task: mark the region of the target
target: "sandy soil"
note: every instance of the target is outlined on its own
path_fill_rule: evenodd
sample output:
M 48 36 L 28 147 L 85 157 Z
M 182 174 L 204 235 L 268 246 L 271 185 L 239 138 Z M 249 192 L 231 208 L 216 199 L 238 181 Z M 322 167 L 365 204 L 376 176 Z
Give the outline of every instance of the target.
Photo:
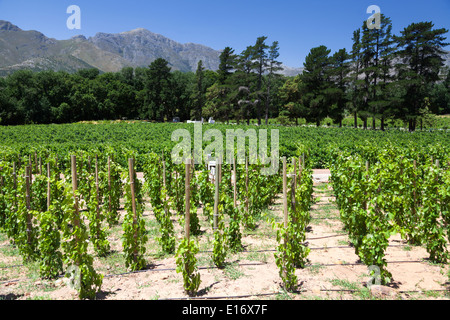
M 363 284 L 369 280 L 366 266 L 360 264 L 353 248 L 349 246 L 347 235 L 342 229 L 342 224 L 338 218 L 339 214 L 333 201 L 332 192 L 326 182 L 327 172 L 316 172 L 315 191 L 316 202 L 311 209 L 312 220 L 307 235 L 308 245 L 311 249 L 308 267 L 295 270 L 299 280 L 299 293 L 287 293 L 280 289 L 281 282 L 273 255 L 277 244 L 274 231 L 266 220 L 262 219 L 254 232 L 245 232 L 243 236 L 244 252 L 229 255 L 227 259 L 228 265 L 223 269 L 216 269 L 210 260 L 210 251 L 211 231 L 204 220 L 202 228 L 205 232 L 198 237 L 200 252 L 197 256 L 201 281 L 198 299 L 292 299 L 296 300 L 309 299 L 368 299 L 373 298 Z M 183 288 L 182 275 L 176 272 L 175 258 L 171 256 L 160 256 L 154 236 L 150 236 L 147 258 L 149 263 L 149 268 L 137 273 L 127 273 L 120 264 L 121 240 L 118 231 L 109 238 L 113 249 L 117 251 L 118 261 L 94 259 L 95 266 L 105 275 L 101 291 L 96 298 L 109 300 L 172 299 L 183 299 L 187 298 Z M 388 270 L 393 274 L 393 281 L 389 288 L 389 296 L 382 296 L 388 299 L 449 299 L 450 286 L 447 266 L 433 265 L 426 261 L 428 254 L 423 247 L 408 246 L 399 236 L 393 236 L 387 251 Z M 52 281 L 39 279 L 36 271 L 30 271 L 30 266 L 21 266 L 22 260 L 4 237 L 0 244 L 0 299 L 49 299 L 64 300 L 77 299 L 77 293 L 68 287 L 62 279 Z M 281 200 L 279 197 L 268 212 L 268 216 L 282 219 Z M 150 210 L 145 212 L 145 218 L 150 220 L 154 219 Z M 181 226 L 175 222 L 177 229 L 181 236 Z

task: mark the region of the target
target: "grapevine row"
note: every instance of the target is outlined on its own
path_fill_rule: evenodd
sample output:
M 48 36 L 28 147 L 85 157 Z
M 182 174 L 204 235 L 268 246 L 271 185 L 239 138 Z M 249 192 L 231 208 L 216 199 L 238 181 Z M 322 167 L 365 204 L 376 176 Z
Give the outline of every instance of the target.
M 331 166 L 331 180 L 336 197 L 336 202 L 340 211 L 340 215 L 356 253 L 367 266 L 374 266 L 378 268 L 379 276 L 378 281 L 384 285 L 392 281 L 392 274 L 386 269 L 385 251 L 389 243 L 390 236 L 398 233 L 411 244 L 425 246 L 431 261 L 438 263 L 446 263 L 448 259 L 447 241 L 450 240 L 450 231 L 448 226 L 450 221 L 450 194 L 449 190 L 450 172 L 450 162 L 444 156 L 439 159 L 428 159 L 420 153 L 405 154 L 399 148 L 391 147 L 384 149 L 377 149 L 368 160 L 359 155 L 353 155 L 338 151 Z M 371 272 L 374 277 L 376 269 L 372 269 Z
M 13 245 L 17 246 L 25 261 L 39 261 L 41 277 L 50 279 L 65 275 L 78 291 L 80 298 L 94 298 L 101 287 L 103 276 L 95 271 L 93 265 L 93 255 L 87 251 L 90 243 L 96 256 L 107 256 L 111 249 L 107 237 L 107 228 L 119 224 L 121 199 L 125 210 L 122 225 L 122 243 L 126 267 L 133 271 L 146 268 L 145 250 L 148 239 L 142 217 L 147 199 L 158 223 L 160 236 L 156 239 L 165 253 L 177 255 L 178 272 L 184 273 L 186 294 L 195 295 L 201 280 L 195 270 L 195 254 L 198 250 L 195 238 L 177 244 L 172 219 L 175 215 L 181 225 L 185 224 L 187 207 L 189 212 L 188 233 L 196 236 L 200 234 L 200 219 L 208 221 L 214 233 L 212 260 L 220 268 L 224 267 L 228 252 L 237 252 L 243 249 L 241 241 L 243 229 L 255 229 L 262 217 L 263 210 L 270 205 L 281 190 L 282 175 L 265 176 L 259 173 L 264 164 L 232 164 L 218 163 L 214 176 L 205 165 L 192 165 L 187 173 L 185 164 L 174 164 L 169 157 L 150 153 L 141 158 L 144 177 L 143 181 L 137 178 L 134 152 L 130 151 L 128 169 L 115 162 L 113 152 L 100 155 L 76 151 L 70 160 L 71 166 L 61 169 L 61 158 L 49 157 L 43 161 L 37 157 L 22 155 L 20 163 L 5 160 L 0 162 L 0 230 L 7 234 Z M 294 198 L 298 205 L 290 210 L 293 224 L 307 221 L 297 218 L 308 211 L 302 198 L 312 190 L 311 172 L 304 168 L 303 175 L 299 172 Z M 185 197 L 188 189 L 190 197 Z

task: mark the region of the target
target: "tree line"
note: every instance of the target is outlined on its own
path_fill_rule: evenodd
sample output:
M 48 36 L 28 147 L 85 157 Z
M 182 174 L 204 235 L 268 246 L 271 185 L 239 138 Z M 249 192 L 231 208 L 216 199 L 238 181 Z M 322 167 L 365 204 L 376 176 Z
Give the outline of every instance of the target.
M 250 119 L 257 119 L 258 124 L 268 124 L 270 118 L 277 118 L 281 122 L 297 122 L 300 117 L 318 125 L 325 117 L 330 117 L 334 123 L 341 125 L 345 116 L 353 115 L 356 123 L 359 116 L 367 129 L 370 118 L 375 129 L 375 119 L 379 119 L 383 131 L 387 120 L 399 119 L 407 123 L 410 130 L 414 131 L 419 120 L 428 114 L 450 114 L 450 74 L 443 62 L 446 29 L 435 29 L 432 22 L 412 23 L 401 31 L 399 35 L 393 35 L 391 18 L 381 15 L 380 29 L 369 29 L 364 21 L 363 25 L 353 32 L 353 43 L 350 53 L 344 48 L 333 53 L 324 45 L 312 48 L 305 59 L 303 73 L 293 77 L 281 76 L 282 64 L 279 60 L 279 43 L 275 41 L 269 44 L 265 36 L 258 37 L 254 43 L 238 54 L 230 46 L 221 51 L 218 71 L 205 70 L 203 63 L 199 60 L 196 72 L 171 71 L 169 62 L 161 58 L 155 60 L 147 67 L 126 67 L 118 72 L 101 73 L 96 69 L 84 69 L 73 73 L 50 71 L 33 72 L 29 70 L 20 70 L 0 79 L 0 125 L 14 125 L 36 123 L 64 123 L 88 120 L 143 119 L 161 122 L 169 121 L 178 116 L 181 121 L 206 119 L 210 117 L 220 121 L 233 121 L 250 123 Z
M 380 119 L 382 131 L 387 119 L 399 119 L 408 123 L 409 130 L 415 130 L 418 120 L 429 113 L 440 114 L 450 113 L 450 75 L 448 69 L 444 69 L 443 49 L 447 44 L 444 34 L 449 31 L 443 28 L 435 30 L 432 22 L 413 23 L 402 30 L 398 36 L 392 34 L 392 20 L 381 13 L 380 29 L 369 29 L 364 21 L 363 26 L 353 32 L 353 44 L 350 53 L 344 48 L 330 55 L 331 51 L 325 46 L 313 47 L 304 61 L 305 70 L 301 76 L 286 81 L 280 92 L 287 102 L 283 111 L 292 117 L 303 117 L 318 124 L 326 117 L 332 118 L 335 123 L 341 123 L 345 114 L 354 114 L 356 127 L 357 116 L 362 119 L 366 129 L 369 116 L 373 120 L 372 125 L 375 129 L 375 119 Z

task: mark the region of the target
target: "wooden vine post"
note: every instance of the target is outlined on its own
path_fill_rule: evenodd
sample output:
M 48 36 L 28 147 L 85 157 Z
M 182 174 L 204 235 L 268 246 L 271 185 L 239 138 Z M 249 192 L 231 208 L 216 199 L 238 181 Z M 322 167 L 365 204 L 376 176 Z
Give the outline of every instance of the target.
M 162 157 L 163 173 L 163 187 L 166 188 L 166 165 L 165 161 L 164 152 L 162 153 Z M 164 200 L 166 200 L 165 198 Z
M 283 157 L 283 178 L 283 202 L 284 224 L 285 231 L 284 236 L 284 244 L 286 250 L 288 239 L 288 215 L 287 184 L 287 172 L 286 157 Z M 286 261 L 283 262 L 284 266 L 282 270 L 283 277 L 284 279 L 287 277 L 286 262 Z M 282 259 L 285 260 L 285 258 Z
M 176 182 L 175 195 L 176 199 L 180 199 L 177 197 L 181 196 L 179 194 L 179 176 L 180 174 L 177 167 L 175 170 L 175 184 Z
M 233 195 L 234 207 L 238 206 L 237 205 L 237 181 L 236 164 L 236 159 L 237 158 L 233 157 Z
M 108 168 L 108 195 L 109 193 L 108 200 L 108 212 L 111 212 L 112 208 L 111 200 L 112 202 L 111 193 L 111 158 L 109 155 L 107 160 Z
M 296 190 L 297 186 L 297 162 L 295 158 L 292 159 L 294 170 L 293 174 L 294 182 L 293 180 L 294 186 L 294 191 Z
M 26 193 L 26 206 L 27 210 L 26 217 L 26 223 L 27 229 L 26 227 L 27 237 L 27 243 L 30 245 L 32 241 L 31 237 L 32 227 L 32 219 L 30 214 L 31 206 L 31 189 L 32 173 L 32 169 L 31 165 L 30 165 L 25 168 Z
M 50 163 L 47 163 L 47 211 L 51 210 L 50 209 L 51 199 L 51 186 L 50 179 L 51 181 L 50 167 Z
M 134 162 L 134 158 L 128 158 L 129 173 L 130 187 L 133 217 L 133 228 L 135 232 L 133 236 L 135 241 L 137 241 L 137 229 L 136 227 L 137 223 L 135 195 L 135 179 Z M 136 247 L 134 250 L 133 257 L 134 255 L 134 261 L 137 262 L 138 253 Z
M 191 172 L 190 170 L 191 176 L 190 178 L 191 180 L 194 179 L 195 171 L 195 165 L 194 158 L 191 158 L 191 163 L 190 161 L 191 165 L 190 164 L 191 168 Z
M 76 161 L 76 157 L 77 156 L 73 155 L 71 157 L 71 165 L 72 183 L 72 187 L 74 194 L 74 201 L 75 199 L 74 207 L 78 217 L 78 205 L 77 198 L 75 193 L 77 189 L 77 174 Z
M 17 177 L 16 168 L 16 164 L 17 163 L 13 162 L 13 191 L 14 197 L 13 201 L 15 209 L 17 208 Z
M 248 165 L 248 159 L 246 156 L 245 161 L 245 169 L 246 173 L 245 180 L 245 189 L 246 193 L 245 200 L 245 209 L 247 216 L 249 212 L 249 196 L 248 194 L 249 190 L 248 185 L 249 187 L 249 182 Z
M 295 194 L 297 181 L 296 168 L 296 160 L 294 157 L 292 160 L 293 168 L 294 172 L 293 170 L 291 185 L 291 203 L 293 211 L 291 212 L 296 212 L 296 201 Z M 296 215 L 294 213 L 293 217 L 295 223 L 296 221 Z
M 90 175 L 91 171 L 91 158 L 89 154 L 88 156 L 88 172 Z
M 77 171 L 76 156 L 72 154 L 71 159 L 71 167 L 72 181 L 72 185 L 74 200 L 74 206 L 75 214 L 73 224 L 76 228 L 80 228 L 80 221 L 78 203 L 78 199 L 76 193 L 78 187 L 77 180 Z M 77 233 L 75 233 L 75 239 L 77 243 L 77 248 L 81 248 L 78 244 L 80 240 L 79 239 Z M 76 266 L 79 267 L 80 263 L 80 261 L 76 261 Z
M 78 189 L 77 178 L 77 177 L 76 156 L 72 154 L 71 159 L 71 165 L 72 183 L 72 187 L 74 195 L 74 207 L 76 215 L 76 217 L 74 223 L 78 228 L 79 226 L 79 215 L 78 200 L 76 195 L 77 187 Z
M 98 163 L 98 157 L 96 154 L 95 159 L 95 177 L 96 195 L 96 203 L 97 201 L 96 209 L 97 221 L 100 225 L 101 222 L 100 213 L 100 208 L 99 201 L 100 201 L 99 194 L 99 182 Z M 97 237 L 100 238 L 100 234 L 99 236 L 100 230 L 100 226 L 97 230 Z
M 287 228 L 288 226 L 288 212 L 287 193 L 287 174 L 286 161 L 286 157 L 283 157 L 283 203 L 284 223 L 284 227 Z
M 163 187 L 165 195 L 164 200 L 163 198 L 164 207 L 164 211 L 166 215 L 170 215 L 169 208 L 167 200 L 168 196 L 167 191 L 166 170 L 166 163 L 165 158 L 164 151 L 162 152 L 162 156 L 163 174 L 162 172 L 163 178 Z
M 218 216 L 219 196 L 219 163 L 216 163 L 215 175 L 214 179 L 215 187 L 214 208 L 213 219 L 213 229 L 214 231 L 217 230 L 218 226 Z
M 364 197 L 363 207 L 366 212 L 368 210 L 367 205 L 368 198 L 367 200 L 367 198 L 368 194 L 366 189 L 364 192 L 365 199 Z M 365 168 L 367 174 L 366 177 L 367 181 L 369 178 L 369 161 L 366 161 Z
M 413 207 L 411 208 L 414 221 L 415 219 L 416 221 L 416 205 L 417 201 L 416 188 L 416 176 L 417 164 L 416 160 L 413 160 Z
M 185 165 L 185 236 L 188 243 L 189 243 L 190 231 L 190 191 L 191 163 L 191 159 L 187 157 Z
M 221 183 L 222 179 L 222 158 L 220 158 L 222 157 L 218 158 L 218 161 L 216 165 L 218 169 L 219 173 L 218 177 L 219 181 L 219 185 Z
M 35 171 L 34 171 L 37 175 L 38 171 L 38 164 L 37 153 L 35 150 L 34 155 L 34 159 L 35 161 L 34 160 Z
M 439 200 L 439 189 L 438 185 L 439 179 L 439 174 L 440 164 L 439 159 L 437 159 L 435 160 L 435 164 L 437 171 L 437 173 L 435 177 L 436 184 L 436 188 L 437 202 L 441 202 Z

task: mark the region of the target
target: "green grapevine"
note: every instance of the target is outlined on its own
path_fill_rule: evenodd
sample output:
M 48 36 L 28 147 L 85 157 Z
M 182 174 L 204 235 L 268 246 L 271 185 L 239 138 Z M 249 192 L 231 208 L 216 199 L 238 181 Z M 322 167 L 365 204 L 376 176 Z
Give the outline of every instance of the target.
M 88 241 L 89 235 L 86 227 L 76 207 L 81 195 L 78 191 L 73 191 L 72 186 L 62 181 L 58 181 L 59 186 L 64 189 L 64 199 L 62 205 L 62 209 L 64 213 L 63 234 L 63 241 L 61 246 L 63 250 L 64 262 L 69 266 L 73 267 L 77 272 L 77 285 L 75 288 L 79 293 L 80 299 L 88 298 L 93 299 L 101 287 L 103 279 L 103 275 L 96 272 L 93 267 L 93 257 L 87 252 L 88 248 Z M 66 277 L 73 277 L 72 273 L 66 271 Z
M 182 273 L 185 292 L 190 296 L 195 296 L 201 283 L 200 274 L 198 273 L 197 260 L 195 256 L 199 249 L 194 240 L 187 241 L 189 239 L 184 238 L 179 245 L 176 254 L 176 273 Z
M 125 262 L 127 267 L 134 271 L 145 268 L 147 264 L 144 255 L 146 250 L 145 245 L 148 240 L 145 229 L 145 223 L 142 217 L 144 209 L 142 183 L 134 176 L 135 204 L 135 212 L 133 212 L 132 205 L 131 185 L 128 173 L 124 171 L 122 174 L 122 178 L 125 182 L 125 206 L 126 214 L 122 225 L 124 233 L 123 234 L 123 243 L 122 241 L 125 257 Z

